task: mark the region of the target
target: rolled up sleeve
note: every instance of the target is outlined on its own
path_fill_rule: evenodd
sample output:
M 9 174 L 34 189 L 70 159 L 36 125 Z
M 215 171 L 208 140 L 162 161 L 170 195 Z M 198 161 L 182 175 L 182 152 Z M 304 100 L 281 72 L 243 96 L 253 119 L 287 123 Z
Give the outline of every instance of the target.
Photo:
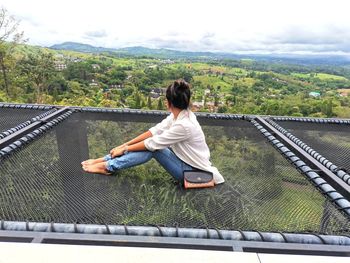
M 173 118 L 173 116 L 171 113 L 169 116 L 156 125 L 149 129 L 153 136 L 159 134 L 163 133 L 166 129 L 168 129 Z
M 152 137 L 149 138 L 144 141 L 145 146 L 149 151 L 153 151 L 163 149 L 168 147 L 172 145 L 185 140 L 189 138 L 190 136 L 190 132 L 189 128 L 184 127 L 182 124 L 175 124 L 160 134 L 157 134 Z

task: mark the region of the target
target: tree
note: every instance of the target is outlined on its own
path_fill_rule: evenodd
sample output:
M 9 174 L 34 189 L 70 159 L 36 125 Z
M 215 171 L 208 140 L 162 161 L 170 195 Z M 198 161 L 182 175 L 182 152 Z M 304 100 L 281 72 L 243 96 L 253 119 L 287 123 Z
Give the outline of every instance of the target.
M 217 92 L 215 92 L 214 95 L 214 105 L 216 108 L 219 104 L 219 96 Z
M 32 83 L 36 92 L 36 103 L 43 103 L 43 95 L 48 93 L 48 88 L 51 81 L 53 79 L 57 76 L 57 72 L 54 65 L 54 60 L 52 54 L 47 52 L 40 51 L 36 54 L 30 54 L 19 62 L 20 64 L 20 70 L 22 74 L 24 74 L 27 78 L 28 83 Z
M 234 83 L 234 84 L 231 90 L 232 92 L 232 94 L 237 95 L 238 95 L 239 91 L 240 93 L 240 89 L 237 84 L 238 83 Z
M 137 90 L 134 95 L 134 108 L 139 109 L 141 108 L 141 97 L 139 92 Z
M 67 80 L 76 80 L 81 82 L 85 82 L 90 81 L 93 77 L 93 70 L 92 66 L 88 64 L 89 63 L 82 61 L 84 62 L 74 62 L 70 63 L 64 71 L 64 75 Z
M 121 84 L 126 79 L 127 75 L 123 70 L 113 68 L 110 72 L 109 72 L 105 75 L 107 75 L 109 84 L 113 85 L 114 84 Z
M 333 117 L 333 104 L 331 99 L 328 100 L 324 102 L 323 103 L 322 111 L 329 119 L 329 117 Z
M 148 109 L 152 109 L 152 103 L 151 98 L 152 97 L 148 96 L 147 101 L 147 105 Z
M 164 108 L 163 100 L 164 99 L 160 98 L 158 100 L 157 110 L 163 110 Z
M 9 77 L 9 71 L 13 68 L 15 64 L 15 60 L 13 56 L 13 51 L 16 45 L 22 41 L 23 37 L 23 32 L 18 32 L 18 26 L 19 24 L 13 16 L 10 16 L 5 8 L 1 8 L 0 11 L 0 66 L 1 74 L 3 79 L 1 83 L 6 93 L 7 97 L 9 97 L 9 89 L 11 80 Z
M 144 100 L 142 98 L 141 103 L 141 109 L 144 109 L 146 106 L 146 104 Z
M 228 111 L 228 110 L 227 106 L 222 105 L 224 106 L 219 106 L 217 112 L 220 113 L 224 113 Z

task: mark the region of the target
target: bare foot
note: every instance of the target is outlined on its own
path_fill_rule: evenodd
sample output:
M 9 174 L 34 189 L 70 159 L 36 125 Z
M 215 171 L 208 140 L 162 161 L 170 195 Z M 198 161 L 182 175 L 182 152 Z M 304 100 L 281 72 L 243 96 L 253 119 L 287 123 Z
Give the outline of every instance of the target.
M 81 163 L 82 166 L 88 165 L 92 165 L 106 161 L 103 159 L 105 158 L 100 158 L 96 159 L 89 159 L 82 162 Z
M 106 168 L 106 162 L 102 162 L 98 163 L 89 165 L 83 165 L 83 170 L 86 172 L 96 174 L 111 175 L 111 174 Z

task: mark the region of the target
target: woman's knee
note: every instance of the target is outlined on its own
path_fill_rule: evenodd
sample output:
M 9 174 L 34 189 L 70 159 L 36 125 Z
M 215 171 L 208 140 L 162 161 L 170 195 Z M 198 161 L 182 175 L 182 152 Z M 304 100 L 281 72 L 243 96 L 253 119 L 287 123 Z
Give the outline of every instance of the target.
M 152 152 L 152 156 L 157 160 L 165 158 L 170 159 L 172 158 L 174 154 L 169 148 L 164 148 L 166 149 L 155 150 L 157 151 Z

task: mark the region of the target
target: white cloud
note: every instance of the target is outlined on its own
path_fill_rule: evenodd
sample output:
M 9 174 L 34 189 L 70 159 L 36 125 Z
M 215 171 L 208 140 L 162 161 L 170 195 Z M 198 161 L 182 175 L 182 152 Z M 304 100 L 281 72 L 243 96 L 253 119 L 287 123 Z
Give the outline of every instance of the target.
M 84 37 L 89 39 L 100 38 L 104 38 L 108 36 L 107 32 L 103 29 L 99 30 L 89 31 L 84 33 Z
M 274 53 L 350 52 L 350 18 L 348 12 L 350 5 L 347 0 L 281 0 L 222 0 L 210 1 L 188 0 L 121 0 L 117 1 L 101 0 L 97 1 L 85 0 L 61 0 L 56 2 L 44 0 L 2 0 L 2 5 L 21 20 L 21 26 L 32 44 L 50 45 L 67 41 L 78 41 L 95 45 L 111 47 L 118 47 L 140 45 L 157 48 L 158 47 L 199 51 L 249 52 Z

